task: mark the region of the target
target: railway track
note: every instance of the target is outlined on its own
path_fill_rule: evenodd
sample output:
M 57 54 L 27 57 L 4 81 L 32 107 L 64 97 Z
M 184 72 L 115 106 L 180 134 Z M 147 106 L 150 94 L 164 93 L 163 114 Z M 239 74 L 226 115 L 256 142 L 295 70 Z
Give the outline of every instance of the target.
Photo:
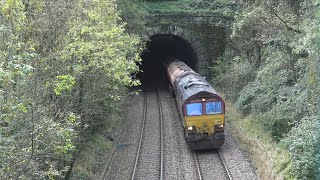
M 214 179 L 220 179 L 224 180 L 232 178 L 225 164 L 225 159 L 221 156 L 219 151 L 190 151 L 184 141 L 182 131 L 178 130 L 180 122 L 172 123 L 180 118 L 178 115 L 172 116 L 170 112 L 174 106 L 169 105 L 165 98 L 165 94 L 161 91 L 150 90 L 133 97 L 132 101 L 128 107 L 128 114 L 123 123 L 123 129 L 119 130 L 119 139 L 114 142 L 116 145 L 110 157 L 105 173 L 101 179 L 178 179 L 197 179 L 201 180 Z M 253 173 L 245 175 L 246 170 L 236 167 L 240 164 L 237 158 L 230 160 L 228 153 L 224 152 L 224 156 L 228 162 L 228 166 L 231 162 L 236 165 L 230 168 L 234 179 L 241 177 L 247 177 L 244 179 L 257 179 Z M 165 135 L 164 128 L 166 129 Z M 132 108 L 135 108 L 133 112 Z
M 232 177 L 227 167 L 226 166 L 225 162 L 219 151 L 214 151 L 216 152 L 193 152 L 192 156 L 193 156 L 194 165 L 196 174 L 198 180 L 214 179 L 231 180 L 232 180 Z
M 144 104 L 143 111 L 143 121 L 141 127 L 141 132 L 138 146 L 132 173 L 131 180 L 138 179 L 163 179 L 164 173 L 164 165 L 163 161 L 164 157 L 163 136 L 163 122 L 161 102 L 158 91 L 156 89 L 156 93 L 152 92 L 144 92 L 145 94 Z M 148 98 L 149 94 L 156 94 L 156 98 Z M 155 105 L 159 108 L 154 108 Z M 157 103 L 154 100 L 156 99 Z
M 227 167 L 224 159 L 219 151 L 217 151 L 217 153 L 221 161 L 224 168 L 224 172 L 228 180 L 232 180 L 232 177 Z
M 194 166 L 195 164 L 196 175 L 198 180 L 202 180 L 202 175 L 199 163 L 198 161 L 199 161 L 197 157 L 196 152 L 193 152 L 192 157 L 193 155 Z
M 116 154 L 116 153 L 118 146 L 123 139 L 123 137 L 122 137 L 125 131 L 125 127 L 129 124 L 133 122 L 129 122 L 127 121 L 123 123 L 127 123 L 121 127 L 124 127 L 122 128 L 121 129 L 119 135 L 119 136 L 115 141 L 114 143 L 115 145 L 111 153 L 111 156 L 109 158 L 108 163 L 105 169 L 102 177 L 100 178 L 104 180 L 111 178 L 108 175 L 108 171 L 109 171 L 114 162 L 114 161 Z M 131 91 L 134 93 L 131 93 L 128 99 L 131 99 L 135 93 L 140 91 L 141 90 L 136 88 Z

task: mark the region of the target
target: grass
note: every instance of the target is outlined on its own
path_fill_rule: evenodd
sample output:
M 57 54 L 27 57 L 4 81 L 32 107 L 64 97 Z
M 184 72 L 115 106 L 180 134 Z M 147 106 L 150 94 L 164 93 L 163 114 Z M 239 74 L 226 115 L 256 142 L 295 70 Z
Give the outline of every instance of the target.
M 71 173 L 70 180 L 77 179 L 100 179 L 106 165 L 106 161 L 108 153 L 111 149 L 112 145 L 112 143 L 105 138 L 102 133 L 95 133 L 81 149 L 73 164 L 73 168 Z
M 216 14 L 226 16 L 233 16 L 237 9 L 237 7 L 235 3 L 231 0 L 217 0 L 212 2 L 207 0 L 178 0 L 174 1 L 146 1 L 141 3 L 139 7 L 144 7 L 146 11 L 150 14 L 177 14 L 181 15 L 185 14 L 192 15 L 201 15 Z
M 102 175 L 103 175 L 108 162 L 108 157 L 111 152 L 113 148 L 113 143 L 108 136 L 112 131 L 111 127 L 115 127 L 118 123 L 118 126 L 120 122 L 119 120 L 120 116 L 115 114 L 109 116 L 99 127 L 87 134 L 87 137 L 84 143 L 79 147 L 80 151 L 77 154 L 73 163 L 73 167 L 69 177 L 70 180 L 87 179 L 101 179 Z
M 274 179 L 294 179 L 290 174 L 291 163 L 289 156 L 288 151 L 278 143 L 274 141 L 270 134 L 264 131 L 263 127 L 256 122 L 258 121 L 251 116 L 245 117 L 238 113 L 234 105 L 234 104 L 226 102 L 226 108 L 226 119 L 230 126 L 231 132 L 235 137 L 237 137 L 243 146 L 242 148 L 249 153 L 259 179 L 265 180 Z

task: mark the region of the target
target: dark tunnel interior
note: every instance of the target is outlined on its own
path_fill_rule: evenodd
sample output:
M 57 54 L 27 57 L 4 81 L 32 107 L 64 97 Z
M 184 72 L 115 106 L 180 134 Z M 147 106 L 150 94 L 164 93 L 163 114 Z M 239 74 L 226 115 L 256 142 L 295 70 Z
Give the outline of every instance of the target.
M 149 41 L 147 42 L 145 50 L 141 53 L 142 63 L 139 69 L 143 71 L 138 74 L 138 78 L 142 81 L 142 86 L 154 87 L 159 85 L 166 81 L 166 73 L 164 72 L 164 68 L 162 63 L 166 58 L 170 57 L 174 57 L 179 59 L 183 61 L 193 69 L 195 69 L 197 61 L 197 58 L 192 47 L 189 42 L 178 36 L 171 34 L 156 34 L 158 35 L 151 36 Z

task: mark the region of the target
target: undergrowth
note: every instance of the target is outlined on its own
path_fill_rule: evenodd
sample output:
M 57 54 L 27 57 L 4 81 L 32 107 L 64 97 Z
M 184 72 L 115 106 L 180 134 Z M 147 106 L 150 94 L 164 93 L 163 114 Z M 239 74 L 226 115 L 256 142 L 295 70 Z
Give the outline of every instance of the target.
M 258 177 L 263 180 L 276 179 L 294 179 L 290 174 L 291 165 L 290 160 L 289 153 L 282 144 L 278 144 L 272 137 L 269 133 L 265 131 L 263 127 L 258 123 L 256 119 L 251 116 L 244 116 L 237 112 L 236 108 L 234 104 L 227 101 L 226 104 L 226 119 L 229 124 L 231 131 L 234 136 L 238 138 L 242 145 L 242 148 L 249 153 L 254 166 Z
M 121 115 L 115 113 L 106 118 L 109 120 L 104 120 L 100 125 L 100 126 L 88 132 L 86 137 L 87 137 L 81 147 L 74 160 L 72 170 L 70 174 L 69 180 L 88 179 L 101 179 L 101 178 L 105 171 L 108 163 L 109 163 L 108 158 L 109 157 L 113 147 L 113 142 L 112 135 L 113 137 L 115 127 L 119 127 Z

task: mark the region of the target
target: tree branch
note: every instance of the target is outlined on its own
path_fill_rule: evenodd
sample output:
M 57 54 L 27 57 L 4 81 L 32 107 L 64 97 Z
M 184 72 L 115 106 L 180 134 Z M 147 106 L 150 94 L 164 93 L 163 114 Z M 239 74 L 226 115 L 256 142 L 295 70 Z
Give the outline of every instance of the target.
M 285 26 L 287 30 L 296 32 L 297 33 L 302 33 L 304 32 L 298 29 L 296 29 L 288 25 L 288 24 L 284 19 L 280 17 L 281 16 L 277 14 L 273 8 L 269 6 L 265 3 L 265 6 L 269 9 L 271 13 L 275 15 Z
M 16 179 L 20 179 L 19 178 L 25 170 L 26 170 L 34 156 L 35 147 L 34 140 L 35 142 L 34 135 L 35 127 L 34 123 L 34 119 L 35 111 L 34 102 L 31 102 L 31 133 L 31 152 L 30 157 L 29 157 L 27 162 L 21 170 L 16 177 Z M 38 77 L 34 76 L 35 77 L 34 82 L 33 93 L 33 100 L 35 100 L 37 89 L 37 78 Z

